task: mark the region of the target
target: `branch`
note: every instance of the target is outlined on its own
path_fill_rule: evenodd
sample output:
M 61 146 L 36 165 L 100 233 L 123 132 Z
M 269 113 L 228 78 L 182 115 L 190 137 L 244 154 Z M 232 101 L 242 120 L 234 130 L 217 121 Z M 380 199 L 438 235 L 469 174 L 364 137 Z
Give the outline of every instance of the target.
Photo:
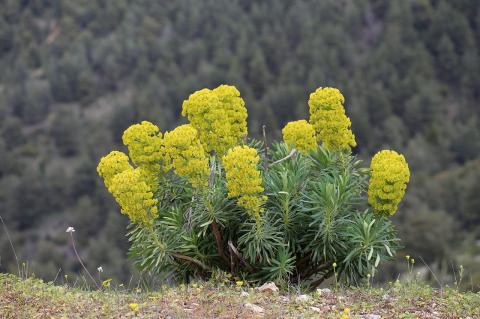
M 203 269 L 206 270 L 210 270 L 209 267 L 200 261 L 194 258 L 184 255 L 176 253 L 172 253 L 171 255 L 176 258 L 184 260 L 189 261 L 199 266 Z
M 267 171 L 268 169 L 268 148 L 267 144 L 266 129 L 266 125 L 262 125 L 263 136 L 264 148 L 264 171 Z
M 242 255 L 236 248 L 230 240 L 228 242 L 228 246 L 229 246 L 231 250 L 237 257 L 246 267 L 248 271 L 252 273 L 256 271 L 243 257 Z
M 229 265 L 230 262 L 224 252 L 223 247 L 223 242 L 221 238 L 221 234 L 219 230 L 218 223 L 217 225 L 216 221 L 212 221 L 211 225 L 212 227 L 212 231 L 214 235 L 217 247 L 218 253 L 219 255 L 226 264 L 227 265 Z
M 270 164 L 270 165 L 274 165 L 282 162 L 290 158 L 294 155 L 296 154 L 296 149 L 293 148 L 289 154 L 285 157 Z
M 312 289 L 317 287 L 326 279 L 330 277 L 333 273 L 333 269 L 332 269 L 326 273 L 321 277 L 315 281 L 313 281 L 310 285 L 310 286 Z
M 330 265 L 326 264 L 322 264 L 318 266 L 314 266 L 309 269 L 307 268 L 304 274 L 300 274 L 301 279 L 306 279 L 314 274 L 328 269 Z

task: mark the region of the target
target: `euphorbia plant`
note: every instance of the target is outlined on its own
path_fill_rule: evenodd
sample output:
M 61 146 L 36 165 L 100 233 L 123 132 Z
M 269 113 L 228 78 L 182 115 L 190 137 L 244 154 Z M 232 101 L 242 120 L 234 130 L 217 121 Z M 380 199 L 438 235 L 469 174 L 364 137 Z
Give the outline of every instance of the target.
M 363 168 L 350 149 L 357 145 L 345 112 L 343 95 L 336 88 L 318 88 L 309 98 L 310 119 L 289 122 L 282 131 L 283 140 L 268 146 L 247 136 L 247 110 L 238 90 L 232 86 L 222 85 L 212 90 L 204 89 L 194 93 L 183 103 L 182 114 L 190 122 L 162 135 L 158 127 L 146 121 L 130 126 L 123 135 L 123 141 L 128 149 L 128 156 L 116 150 L 102 158 L 98 166 L 98 172 L 125 214 L 131 219 L 128 235 L 131 244 L 129 255 L 140 268 L 162 275 L 179 279 L 195 276 L 207 278 L 218 269 L 252 281 L 308 282 L 313 288 L 334 274 L 347 284 L 356 284 L 369 275 L 373 275 L 380 261 L 393 257 L 400 241 L 388 217 L 396 212 L 397 206 L 404 194 L 409 178 L 409 170 L 404 157 L 393 151 L 381 151 L 373 158 L 371 169 Z

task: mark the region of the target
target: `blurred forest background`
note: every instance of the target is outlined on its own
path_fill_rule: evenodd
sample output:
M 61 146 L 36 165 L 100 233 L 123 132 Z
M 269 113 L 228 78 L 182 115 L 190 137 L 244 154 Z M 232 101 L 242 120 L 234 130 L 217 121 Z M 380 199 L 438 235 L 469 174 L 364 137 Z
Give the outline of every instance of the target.
M 20 257 L 37 276 L 52 280 L 61 267 L 61 274 L 81 271 L 64 232 L 67 226 L 75 226 L 78 249 L 91 270 L 102 264 L 106 277 L 124 281 L 129 279 L 132 269 L 126 258 L 127 243 L 124 235 L 127 222 L 95 171 L 98 159 L 112 149 L 122 149 L 121 134 L 130 124 L 143 120 L 153 121 L 164 131 L 173 128 L 180 120 L 181 102 L 196 90 L 225 83 L 237 86 L 248 106 L 250 135 L 259 136 L 262 124 L 266 124 L 270 140 L 280 136 L 280 130 L 288 121 L 308 117 L 307 95 L 319 86 L 337 86 L 346 96 L 346 107 L 359 146 L 354 150 L 368 165 L 372 154 L 383 148 L 392 148 L 405 154 L 413 175 L 405 199 L 394 219 L 407 253 L 415 257 L 419 266 L 421 256 L 438 275 L 452 273 L 452 269 L 464 264 L 470 284 L 480 285 L 480 0 L 408 0 L 402 1 L 362 0 L 288 1 L 204 0 L 149 1 L 145 0 L 0 0 L 0 213 L 7 225 Z M 3 229 L 0 233 L 0 271 L 16 272 L 16 263 Z M 383 268 L 385 273 L 395 276 L 405 268 L 404 255 L 400 255 L 397 262 Z

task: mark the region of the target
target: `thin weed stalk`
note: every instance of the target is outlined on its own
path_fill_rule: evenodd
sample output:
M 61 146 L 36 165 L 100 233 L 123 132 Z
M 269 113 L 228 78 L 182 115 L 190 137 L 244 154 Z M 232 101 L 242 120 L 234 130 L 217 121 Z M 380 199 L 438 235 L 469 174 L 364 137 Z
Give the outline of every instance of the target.
M 15 258 L 17 266 L 18 273 L 21 278 L 21 272 L 19 260 L 15 249 L 9 233 L 5 223 L 1 215 L 0 216 L 0 221 L 1 221 L 6 235 L 9 242 Z
M 74 237 L 73 236 L 73 232 L 69 232 L 71 239 L 71 243 L 77 259 L 89 277 L 94 283 L 97 288 L 100 289 L 101 289 L 101 287 L 88 270 L 84 264 L 82 260 L 79 255 L 75 245 Z

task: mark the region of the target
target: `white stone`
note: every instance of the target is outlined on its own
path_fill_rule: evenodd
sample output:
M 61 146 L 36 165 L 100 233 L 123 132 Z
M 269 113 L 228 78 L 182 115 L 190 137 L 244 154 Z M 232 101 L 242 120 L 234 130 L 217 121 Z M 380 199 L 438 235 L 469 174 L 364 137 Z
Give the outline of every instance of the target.
M 311 296 L 303 294 L 296 297 L 296 299 L 297 302 L 305 302 L 310 300 L 311 298 Z
M 268 282 L 259 287 L 255 288 L 257 291 L 262 292 L 269 292 L 276 293 L 280 290 L 279 289 L 273 282 Z
M 310 308 L 311 311 L 318 312 L 319 313 L 320 312 L 320 308 L 312 306 Z
M 330 289 L 326 288 L 322 289 L 317 289 L 317 293 L 320 295 L 327 295 L 332 294 L 332 291 Z
M 264 311 L 265 310 L 261 307 L 257 305 L 251 303 L 247 303 L 243 306 L 246 308 L 256 313 L 263 313 Z
M 248 297 L 249 295 L 249 293 L 244 291 L 242 291 L 240 295 L 242 296 L 240 297 Z

